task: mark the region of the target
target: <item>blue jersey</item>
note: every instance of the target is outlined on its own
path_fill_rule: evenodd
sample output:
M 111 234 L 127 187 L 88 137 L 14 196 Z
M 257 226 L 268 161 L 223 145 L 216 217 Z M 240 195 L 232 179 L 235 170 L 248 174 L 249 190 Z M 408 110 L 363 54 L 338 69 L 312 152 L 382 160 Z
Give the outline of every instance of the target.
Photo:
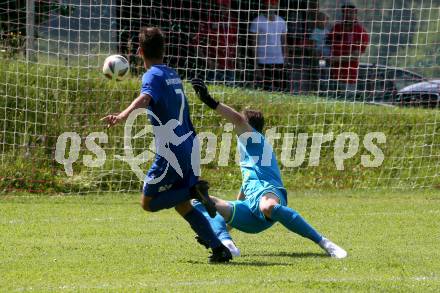
M 166 154 L 174 154 L 181 168 L 185 170 L 189 167 L 194 137 L 196 136 L 194 128 L 190 119 L 189 108 L 183 89 L 182 82 L 179 76 L 174 70 L 163 64 L 158 65 L 154 65 L 142 76 L 142 83 L 141 94 L 148 94 L 151 98 L 147 113 L 153 127 L 153 131 L 155 136 L 156 154 L 155 166 L 161 168 L 167 164 Z
M 282 190 L 285 194 L 285 189 L 282 182 L 280 172 L 272 146 L 267 142 L 262 134 L 254 130 L 255 131 L 245 133 L 239 137 L 238 145 L 240 152 L 240 166 L 243 178 L 241 190 L 247 197 L 258 197 L 271 190 Z

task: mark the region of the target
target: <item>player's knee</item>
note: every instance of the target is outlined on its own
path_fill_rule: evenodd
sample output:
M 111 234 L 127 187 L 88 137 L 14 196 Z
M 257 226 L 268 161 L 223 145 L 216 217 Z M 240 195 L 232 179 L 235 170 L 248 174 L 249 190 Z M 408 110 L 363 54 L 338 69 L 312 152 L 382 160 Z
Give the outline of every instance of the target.
M 279 200 L 277 197 L 273 196 L 263 196 L 260 202 L 260 208 L 261 212 L 266 216 L 264 217 L 270 218 L 274 207 L 279 204 Z
M 149 197 L 142 195 L 141 197 L 141 201 L 140 203 L 143 210 L 149 212 L 154 212 L 150 207 L 151 197 Z
M 184 216 L 188 213 L 193 209 L 193 207 L 190 201 L 186 201 L 184 202 L 179 204 L 175 206 L 175 210 L 182 216 Z
M 264 214 L 266 218 L 270 218 L 273 208 L 276 205 L 272 204 L 267 204 L 263 205 L 260 205 L 260 209 L 263 214 Z

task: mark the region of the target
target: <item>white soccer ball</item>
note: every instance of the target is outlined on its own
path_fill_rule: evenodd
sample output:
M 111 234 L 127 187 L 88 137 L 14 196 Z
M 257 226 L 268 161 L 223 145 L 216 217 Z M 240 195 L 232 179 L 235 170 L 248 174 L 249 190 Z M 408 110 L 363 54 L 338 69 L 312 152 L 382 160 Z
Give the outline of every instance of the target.
M 122 80 L 128 75 L 129 71 L 129 64 L 126 58 L 120 55 L 111 55 L 105 59 L 102 71 L 105 76 L 109 79 L 120 81 Z

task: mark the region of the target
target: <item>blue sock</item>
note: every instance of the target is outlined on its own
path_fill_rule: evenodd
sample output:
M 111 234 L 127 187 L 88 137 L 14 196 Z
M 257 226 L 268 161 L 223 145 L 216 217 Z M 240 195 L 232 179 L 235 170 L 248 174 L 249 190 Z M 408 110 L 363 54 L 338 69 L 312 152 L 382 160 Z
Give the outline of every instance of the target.
M 227 229 L 225 221 L 223 217 L 222 217 L 218 212 L 214 218 L 211 218 L 207 212 L 204 206 L 200 202 L 196 201 L 194 201 L 193 205 L 195 209 L 199 210 L 203 215 L 209 222 L 213 230 L 217 237 L 220 241 L 225 240 L 232 240 L 232 239 Z
M 318 244 L 322 240 L 322 236 L 310 225 L 294 210 L 286 206 L 282 206 L 278 204 L 273 209 L 271 215 L 271 219 L 279 222 L 284 226 L 291 231 L 311 240 Z
M 190 192 L 189 188 L 183 188 L 179 189 L 175 189 L 162 192 L 155 194 L 153 198 L 150 202 L 149 207 L 152 212 L 158 211 L 164 209 L 168 209 L 174 207 L 178 204 L 183 202 L 189 200 L 190 196 Z
M 194 208 L 183 217 L 189 223 L 191 227 L 196 233 L 199 236 L 203 239 L 209 242 L 209 246 L 212 248 L 215 248 L 221 245 L 221 241 L 217 238 L 208 221 L 199 210 Z

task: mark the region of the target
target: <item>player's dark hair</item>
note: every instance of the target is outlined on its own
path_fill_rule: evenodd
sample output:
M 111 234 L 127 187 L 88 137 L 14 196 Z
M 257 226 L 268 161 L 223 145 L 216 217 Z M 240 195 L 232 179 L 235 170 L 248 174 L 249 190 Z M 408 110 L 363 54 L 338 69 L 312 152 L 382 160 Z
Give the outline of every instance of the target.
M 262 112 L 259 111 L 246 109 L 242 112 L 246 119 L 249 124 L 257 131 L 261 133 L 264 127 L 264 118 Z
M 165 41 L 164 36 L 162 32 L 159 28 L 155 27 L 141 27 L 139 35 L 139 45 L 141 49 L 142 47 L 143 53 L 143 57 L 147 59 L 162 59 L 164 55 L 165 45 Z

